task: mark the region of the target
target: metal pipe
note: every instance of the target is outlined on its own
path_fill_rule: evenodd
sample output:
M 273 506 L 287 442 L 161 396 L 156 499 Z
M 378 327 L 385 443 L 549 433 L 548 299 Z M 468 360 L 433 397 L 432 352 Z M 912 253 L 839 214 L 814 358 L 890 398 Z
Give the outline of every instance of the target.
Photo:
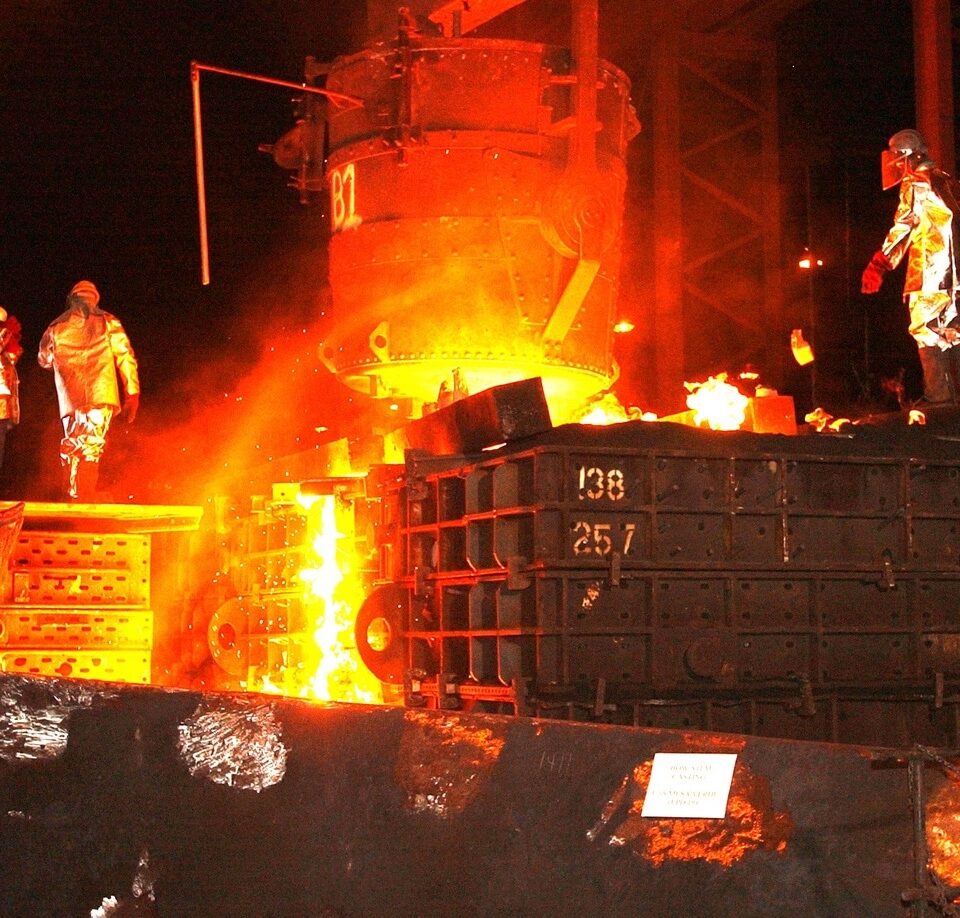
M 240 78 L 296 90 L 302 92 L 324 96 L 331 101 L 344 107 L 359 107 L 363 106 L 363 100 L 357 97 L 328 90 L 324 88 L 311 86 L 305 83 L 298 83 L 265 76 L 248 72 L 240 71 L 204 64 L 195 61 L 191 63 L 191 68 Z
M 914 851 L 914 881 L 918 889 L 925 890 L 929 884 L 927 875 L 929 855 L 926 838 L 925 817 L 925 797 L 923 779 L 925 760 L 917 755 L 911 755 L 908 762 L 908 779 L 911 796 Z M 910 903 L 911 913 L 916 918 L 927 914 L 926 901 L 921 896 Z
M 576 141 L 575 160 L 577 168 L 585 172 L 594 171 L 596 164 L 596 142 L 598 59 L 598 0 L 573 0 L 573 34 L 572 39 L 577 77 L 575 114 L 576 118 Z
M 200 84 L 200 72 L 206 71 L 292 89 L 302 92 L 324 96 L 340 108 L 363 106 L 363 100 L 353 96 L 299 83 L 192 61 L 191 68 L 196 175 L 198 197 L 199 237 L 201 264 L 201 283 L 205 286 L 210 284 L 210 277 L 206 202 L 204 172 Z
M 927 141 L 932 155 L 937 164 L 947 172 L 953 173 L 955 168 L 953 76 L 951 36 L 951 5 L 949 0 L 913 0 L 914 68 L 915 74 L 917 127 Z
M 195 62 L 191 62 L 191 81 L 192 93 L 196 176 L 198 200 L 200 257 L 201 261 L 201 284 L 207 286 L 210 282 L 208 239 L 202 135 L 200 84 L 200 66 Z

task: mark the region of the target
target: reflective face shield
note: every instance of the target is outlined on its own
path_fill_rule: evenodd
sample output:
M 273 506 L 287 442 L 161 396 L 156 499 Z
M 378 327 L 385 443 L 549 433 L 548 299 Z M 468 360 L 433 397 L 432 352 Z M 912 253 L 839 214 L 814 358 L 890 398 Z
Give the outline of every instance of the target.
M 888 149 L 881 152 L 881 176 L 883 189 L 887 190 L 899 184 L 905 175 L 907 163 L 910 154 L 902 151 Z

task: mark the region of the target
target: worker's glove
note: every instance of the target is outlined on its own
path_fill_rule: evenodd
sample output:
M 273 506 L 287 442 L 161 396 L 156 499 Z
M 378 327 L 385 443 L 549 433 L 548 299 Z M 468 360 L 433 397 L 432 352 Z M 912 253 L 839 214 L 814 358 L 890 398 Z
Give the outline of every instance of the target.
M 139 394 L 133 394 L 127 396 L 124 403 L 122 412 L 125 418 L 127 424 L 132 424 L 137 416 L 139 405 Z
M 874 255 L 862 274 L 861 287 L 861 292 L 867 294 L 873 294 L 879 291 L 886 273 L 892 269 L 892 264 L 886 255 L 881 251 L 877 251 Z

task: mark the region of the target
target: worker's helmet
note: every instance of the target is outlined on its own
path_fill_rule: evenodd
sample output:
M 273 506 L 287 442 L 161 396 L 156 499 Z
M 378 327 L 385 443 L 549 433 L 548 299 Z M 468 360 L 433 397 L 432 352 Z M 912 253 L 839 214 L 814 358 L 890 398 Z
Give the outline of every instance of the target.
M 891 188 L 900 183 L 907 172 L 929 161 L 928 149 L 926 143 L 920 133 L 914 129 L 904 129 L 894 134 L 888 141 L 888 149 L 881 153 L 881 163 L 882 185 L 884 190 Z
M 89 308 L 93 309 L 98 303 L 100 299 L 100 295 L 95 285 L 90 280 L 81 280 L 72 287 L 68 295 L 68 299 L 72 298 L 83 301 Z

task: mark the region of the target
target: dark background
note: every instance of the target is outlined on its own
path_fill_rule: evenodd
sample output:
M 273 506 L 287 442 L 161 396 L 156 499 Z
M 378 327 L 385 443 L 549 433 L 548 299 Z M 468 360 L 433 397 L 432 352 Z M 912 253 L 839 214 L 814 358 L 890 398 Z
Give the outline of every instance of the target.
M 380 408 L 361 405 L 316 362 L 317 325 L 327 310 L 324 207 L 301 208 L 282 171 L 257 146 L 274 141 L 292 125 L 291 91 L 212 74 L 203 74 L 203 107 L 212 284 L 200 286 L 189 61 L 193 60 L 297 81 L 307 54 L 324 61 L 362 47 L 365 23 L 363 2 L 270 2 L 136 4 L 106 0 L 6 0 L 0 11 L 0 181 L 3 221 L 0 239 L 0 302 L 23 323 L 25 355 L 20 365 L 23 423 L 9 435 L 0 496 L 55 500 L 59 488 L 57 411 L 52 376 L 36 368 L 34 355 L 44 326 L 62 310 L 67 290 L 80 278 L 91 278 L 101 290 L 103 307 L 121 318 L 138 353 L 143 391 L 141 414 L 133 428 L 117 424 L 101 478 L 114 500 L 198 500 L 197 468 L 215 471 L 232 451 L 239 463 L 304 450 L 375 418 Z M 911 8 L 908 0 L 813 2 L 783 20 L 776 35 L 780 67 L 781 182 L 786 309 L 803 318 L 812 294 L 817 309 L 818 349 L 816 392 L 809 370 L 782 380 L 803 410 L 814 399 L 836 409 L 885 403 L 881 380 L 903 371 L 914 396 L 919 396 L 919 375 L 896 274 L 870 301 L 858 294 L 860 272 L 888 228 L 897 193 L 880 191 L 878 155 L 890 133 L 914 123 Z M 641 86 L 646 62 L 621 9 L 612 23 L 601 5 L 601 52 Z M 795 265 L 807 239 L 827 260 L 811 286 Z M 555 40 L 533 2 L 524 16 L 540 33 L 513 36 L 532 40 Z M 634 141 L 630 181 L 642 187 L 643 147 L 650 139 L 643 133 Z M 641 369 L 625 371 L 620 398 L 631 403 L 630 381 Z M 630 239 L 633 222 L 629 197 L 624 229 Z M 626 276 L 624 290 L 643 287 Z M 629 345 L 618 358 L 629 363 Z

